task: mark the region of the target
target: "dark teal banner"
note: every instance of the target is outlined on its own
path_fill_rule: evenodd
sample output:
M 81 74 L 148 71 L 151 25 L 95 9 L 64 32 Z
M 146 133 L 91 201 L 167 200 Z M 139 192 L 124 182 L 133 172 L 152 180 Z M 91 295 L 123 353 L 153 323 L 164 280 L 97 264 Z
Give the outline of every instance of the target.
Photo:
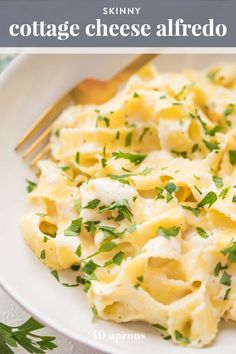
M 94 0 L 0 0 L 0 47 L 236 47 L 236 23 L 235 19 L 236 9 L 236 0 L 230 0 Z

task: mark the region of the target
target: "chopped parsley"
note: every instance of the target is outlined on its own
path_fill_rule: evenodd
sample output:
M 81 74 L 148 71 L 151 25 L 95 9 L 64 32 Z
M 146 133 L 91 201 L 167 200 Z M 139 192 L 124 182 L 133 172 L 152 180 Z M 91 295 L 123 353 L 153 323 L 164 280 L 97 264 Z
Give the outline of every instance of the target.
M 93 199 L 95 200 L 91 200 L 90 203 L 89 201 L 87 205 L 82 208 L 86 209 L 94 209 L 100 204 L 100 200 L 98 199 Z
M 60 169 L 64 172 L 68 171 L 70 168 L 71 167 L 67 165 L 65 166 L 59 166 Z
M 125 146 L 127 147 L 131 145 L 132 141 L 132 137 L 133 133 L 131 132 L 130 132 L 126 135 L 125 142 Z
M 97 116 L 96 125 L 96 127 L 98 127 L 98 123 L 100 122 L 104 122 L 107 128 L 108 126 L 109 128 L 110 122 L 109 118 L 106 117 L 100 114 Z
M 235 109 L 235 105 L 231 103 L 232 104 L 229 104 L 226 108 L 223 113 L 225 117 L 227 117 L 233 113 Z
M 140 164 L 145 159 L 147 155 L 146 154 L 140 155 L 142 154 L 137 154 L 127 153 L 119 151 L 120 152 L 113 152 L 112 154 L 115 159 L 115 160 L 120 159 L 126 159 L 135 164 L 136 165 Z
M 94 260 L 89 260 L 89 262 L 85 263 L 85 264 L 82 269 L 84 273 L 91 275 L 96 270 L 98 266 L 97 264 L 92 261 Z
M 101 222 L 99 221 L 86 221 L 86 223 L 84 223 L 84 225 L 87 231 L 92 233 L 93 235 L 96 231 L 97 229 L 97 225 Z
M 107 164 L 107 159 L 103 157 L 101 160 L 102 167 L 105 168 Z
M 196 230 L 199 235 L 203 238 L 208 238 L 209 236 L 206 231 L 202 228 L 200 227 L 196 227 Z
M 152 327 L 154 327 L 158 329 L 166 331 L 167 329 L 167 328 L 163 326 L 158 323 L 154 323 L 156 324 L 152 324 Z
M 74 205 L 73 205 L 75 210 L 79 212 L 81 207 L 81 200 L 82 199 L 78 198 L 74 201 Z
M 232 200 L 233 203 L 236 203 L 236 195 L 233 195 Z
M 75 159 L 76 163 L 79 164 L 80 164 L 80 152 L 76 152 Z
M 27 189 L 28 193 L 31 193 L 37 186 L 37 184 L 36 183 L 29 180 L 26 180 L 27 184 Z
M 226 291 L 223 299 L 224 301 L 229 299 L 229 294 L 231 290 L 231 288 L 228 288 Z
M 61 281 L 59 279 L 58 272 L 56 270 L 52 270 L 54 271 L 51 271 L 51 273 L 57 281 Z
M 234 242 L 231 242 L 229 246 L 228 246 L 222 250 L 221 251 L 222 254 L 225 255 L 230 263 L 236 263 L 236 241 L 232 241 Z
M 117 180 L 121 183 L 125 184 L 129 184 L 129 182 L 126 178 L 134 176 L 138 176 L 142 175 L 144 176 L 149 174 L 152 170 L 152 168 L 150 168 L 146 167 L 143 171 L 135 173 L 131 172 L 126 173 L 126 174 L 121 175 L 117 175 L 109 174 L 109 177 L 113 180 Z
M 209 80 L 210 81 L 213 83 L 215 82 L 217 73 L 218 73 L 219 69 L 215 69 L 217 70 L 210 71 L 207 75 L 207 77 Z
M 193 153 L 198 150 L 199 146 L 198 144 L 194 144 L 192 147 L 192 153 Z
M 137 283 L 133 286 L 137 289 L 136 290 L 140 287 L 142 282 L 143 282 L 143 275 L 137 277 Z
M 198 208 L 194 208 L 190 206 L 186 205 L 181 205 L 183 209 L 187 210 L 191 212 L 197 217 L 198 217 L 200 213 L 200 209 Z
M 98 226 L 97 228 L 103 232 L 104 236 L 105 239 L 110 238 L 118 238 L 122 236 L 123 234 L 123 232 L 118 232 L 114 227 L 108 226 Z
M 133 97 L 134 98 L 139 98 L 141 96 L 136 92 L 134 92 Z
M 158 233 L 159 234 L 164 237 L 168 239 L 171 237 L 174 237 L 178 235 L 180 228 L 175 226 L 174 227 L 166 228 L 163 227 L 159 227 L 157 231 Z
M 202 193 L 200 189 L 195 185 L 194 186 L 194 187 L 201 196 L 202 194 Z
M 211 191 L 209 192 L 208 192 L 204 198 L 197 204 L 197 207 L 200 208 L 206 205 L 208 205 L 208 209 L 209 208 L 216 202 L 217 198 L 217 196 L 215 192 Z
M 220 197 L 223 201 L 225 199 L 229 190 L 229 187 L 225 187 L 219 195 L 219 199 Z
M 220 283 L 227 286 L 231 286 L 231 276 L 224 270 L 223 274 L 220 280 Z
M 116 218 L 115 219 L 117 222 L 122 220 L 126 218 L 127 220 L 131 222 L 133 215 L 128 202 L 127 199 L 121 199 L 117 201 L 112 203 L 110 206 L 105 207 L 101 207 L 98 209 L 102 212 L 106 211 L 117 210 L 118 214 Z
M 218 262 L 215 267 L 214 270 L 215 277 L 216 276 L 218 276 L 221 270 L 224 270 L 228 268 L 228 266 L 226 265 L 224 266 L 220 263 L 222 262 Z
M 121 264 L 123 260 L 125 255 L 124 252 L 121 251 L 119 252 L 110 260 L 106 262 L 105 261 L 104 267 L 114 264 L 119 265 Z
M 80 269 L 80 265 L 76 263 L 74 264 L 69 268 L 73 271 L 78 271 Z
M 222 188 L 223 186 L 223 181 L 222 177 L 216 176 L 212 176 L 213 181 L 217 188 Z
M 75 254 L 79 257 L 81 257 L 81 243 L 77 248 L 75 252 Z
M 219 142 L 216 141 L 212 142 L 207 141 L 203 139 L 203 142 L 208 149 L 208 150 L 213 151 L 218 151 L 220 149 Z
M 140 135 L 139 142 L 142 142 L 143 139 L 147 133 L 150 129 L 149 127 L 145 127 L 143 130 L 142 134 Z
M 78 236 L 80 234 L 82 222 L 82 218 L 77 218 L 79 219 L 72 220 L 70 226 L 64 231 L 64 235 L 67 236 Z
M 236 150 L 229 150 L 229 159 L 232 166 L 233 164 L 233 167 L 236 163 Z
M 97 255 L 101 253 L 108 252 L 112 250 L 116 247 L 117 247 L 117 244 L 114 242 L 108 242 L 101 244 L 101 245 L 96 252 L 91 255 L 85 258 L 87 259 Z
M 176 329 L 175 333 L 175 337 L 176 341 L 178 341 L 184 344 L 190 344 L 191 342 L 189 338 L 184 336 L 178 331 Z
M 221 132 L 223 128 L 222 126 L 218 125 L 215 126 L 211 129 L 209 129 L 206 123 L 207 122 L 204 122 L 198 113 L 196 109 L 195 112 L 195 114 L 191 113 L 189 113 L 190 117 L 194 119 L 197 119 L 200 123 L 206 135 L 213 136 L 218 132 Z
M 45 259 L 46 258 L 46 254 L 45 250 L 42 250 L 40 256 L 41 259 Z
M 177 157 L 187 158 L 188 156 L 187 157 L 187 152 L 185 151 L 177 151 L 173 149 L 171 151 L 172 155 L 173 154 Z

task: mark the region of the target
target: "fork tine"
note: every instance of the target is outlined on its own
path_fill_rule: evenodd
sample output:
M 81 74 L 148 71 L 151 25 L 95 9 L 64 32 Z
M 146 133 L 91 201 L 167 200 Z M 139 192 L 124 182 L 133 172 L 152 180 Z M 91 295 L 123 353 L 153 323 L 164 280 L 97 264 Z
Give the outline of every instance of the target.
M 50 151 L 50 144 L 48 143 L 35 157 L 30 164 L 30 167 L 35 167 L 35 165 L 36 165 L 38 161 L 42 159 L 42 157 L 46 156 Z
M 53 127 L 53 122 L 51 125 L 47 127 L 45 131 L 30 145 L 23 155 L 23 159 L 27 159 L 44 141 L 49 137 Z
M 54 118 L 54 120 L 55 120 L 57 116 L 61 111 L 62 109 L 66 108 L 66 106 L 73 102 L 72 94 L 71 96 L 69 91 L 68 93 L 61 98 L 41 115 L 40 116 L 33 124 L 30 128 L 24 135 L 18 143 L 15 148 L 15 150 L 17 150 L 21 148 L 27 141 L 47 123 Z

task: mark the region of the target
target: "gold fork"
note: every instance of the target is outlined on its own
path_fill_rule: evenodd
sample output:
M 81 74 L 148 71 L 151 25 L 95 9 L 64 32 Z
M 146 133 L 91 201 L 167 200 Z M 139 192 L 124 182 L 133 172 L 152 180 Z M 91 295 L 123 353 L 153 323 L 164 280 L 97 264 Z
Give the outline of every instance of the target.
M 64 95 L 55 103 L 44 112 L 33 124 L 18 143 L 15 149 L 18 150 L 35 137 L 35 139 L 26 150 L 23 155 L 24 159 L 31 157 L 38 151 L 37 155 L 35 156 L 30 164 L 31 167 L 35 166 L 38 160 L 49 154 L 50 150 L 48 140 L 53 128 L 54 121 L 61 112 L 67 107 L 71 105 L 84 104 L 101 104 L 107 101 L 115 95 L 120 85 L 126 81 L 131 76 L 153 59 L 158 54 L 142 54 L 137 57 L 128 65 L 108 81 L 104 81 L 92 78 L 84 79 Z M 43 132 L 39 134 L 41 130 Z

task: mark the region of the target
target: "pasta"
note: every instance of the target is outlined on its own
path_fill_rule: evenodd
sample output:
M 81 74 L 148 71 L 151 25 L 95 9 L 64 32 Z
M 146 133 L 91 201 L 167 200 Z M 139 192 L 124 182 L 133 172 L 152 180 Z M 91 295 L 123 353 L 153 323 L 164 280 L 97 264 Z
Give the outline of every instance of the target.
M 29 210 L 22 220 L 21 229 L 28 244 L 45 265 L 55 271 L 73 268 L 78 270 L 76 284 L 82 284 L 95 314 L 102 319 L 123 322 L 140 320 L 149 323 L 166 339 L 171 339 L 178 344 L 202 348 L 215 338 L 220 319 L 236 321 L 236 108 L 236 63 L 224 63 L 200 71 L 186 70 L 181 73 L 160 73 L 152 66 L 146 67 L 130 79 L 114 98 L 102 105 L 73 106 L 65 110 L 56 121 L 50 142 L 51 157 L 38 163 L 40 174 L 38 183 L 29 194 Z

